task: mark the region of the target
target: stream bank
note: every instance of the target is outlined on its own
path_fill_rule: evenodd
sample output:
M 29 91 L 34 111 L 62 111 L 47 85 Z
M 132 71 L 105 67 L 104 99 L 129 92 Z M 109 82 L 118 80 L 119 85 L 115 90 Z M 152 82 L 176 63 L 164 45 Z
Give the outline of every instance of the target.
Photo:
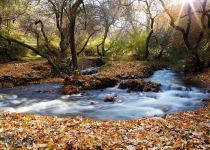
M 51 75 L 51 71 L 50 67 L 45 60 L 31 60 L 29 61 L 9 61 L 11 62 L 6 61 L 0 63 L 0 88 L 2 88 L 28 85 L 48 83 L 61 83 L 64 81 L 60 78 L 54 77 Z M 124 61 L 113 61 L 100 68 L 99 71 L 103 76 L 108 74 L 121 79 L 130 78 L 144 78 L 150 76 L 154 70 L 158 70 L 167 66 L 165 62 L 155 62 L 151 63 L 150 67 L 147 67 L 148 63 L 144 61 L 130 61 L 132 62 Z M 83 70 L 87 68 L 101 64 L 101 62 L 99 62 L 97 57 L 89 57 L 85 58 L 81 58 L 79 61 L 79 67 Z M 194 76 L 188 76 L 189 79 L 194 81 L 203 82 L 210 85 L 210 68 L 206 68 L 202 73 Z M 147 70 L 146 68 L 151 68 Z
M 96 108 L 95 110 L 102 110 L 102 114 L 107 110 L 112 117 L 116 112 L 116 107 L 121 108 L 120 114 L 124 119 L 111 120 L 107 119 L 99 120 L 78 116 L 74 117 L 60 118 L 65 116 L 53 117 L 46 116 L 39 111 L 42 116 L 29 114 L 23 112 L 32 108 L 39 109 L 47 109 L 49 114 L 55 110 L 63 112 L 67 107 L 64 103 L 68 102 L 71 96 L 74 100 L 69 104 L 79 104 L 81 95 L 88 96 L 88 93 L 70 96 L 57 94 L 63 86 L 60 84 L 49 84 L 39 85 L 37 84 L 32 87 L 23 86 L 6 89 L 0 89 L 12 95 L 5 100 L 1 106 L 5 106 L 11 104 L 21 113 L 1 112 L 0 115 L 1 133 L 0 138 L 0 149 L 71 149 L 75 150 L 80 149 L 164 149 L 209 149 L 210 145 L 210 138 L 209 134 L 210 124 L 210 105 L 207 103 L 201 108 L 191 111 L 187 111 L 175 113 L 173 107 L 166 106 L 157 108 L 162 108 L 162 110 L 150 109 L 148 107 L 157 103 L 157 98 L 164 104 L 168 102 L 176 106 L 180 104 L 173 103 L 178 96 L 183 105 L 179 105 L 184 108 L 190 105 L 193 107 L 198 106 L 196 102 L 200 103 L 203 94 L 192 88 L 192 89 L 185 85 L 183 86 L 172 85 L 166 86 L 163 84 L 162 90 L 166 92 L 166 99 L 157 93 L 143 95 L 137 92 L 132 92 L 133 96 L 141 98 L 134 104 L 130 105 L 125 102 L 125 107 L 121 107 L 123 102 L 127 99 L 128 93 L 124 90 L 117 89 L 118 93 L 121 91 L 122 95 L 117 97 L 117 103 L 104 103 L 102 102 L 90 104 L 93 97 L 98 95 L 102 101 L 107 96 L 113 95 L 112 88 L 108 88 L 105 95 L 100 95 L 101 90 L 97 90 L 94 95 L 90 94 L 91 98 L 85 103 L 78 105 L 70 105 L 73 110 L 71 113 L 81 110 L 81 114 L 98 114 L 98 111 L 92 111 L 92 108 Z M 145 117 L 136 119 L 135 115 L 147 109 L 147 115 L 153 115 L 159 112 L 162 117 Z M 198 99 L 194 104 L 186 101 L 187 97 L 198 95 Z M 159 74 L 161 80 L 166 81 L 163 77 L 167 71 L 169 80 L 173 74 L 171 74 L 166 70 Z M 125 108 L 135 111 L 129 116 L 124 115 Z M 140 101 L 145 106 L 149 106 L 145 109 L 137 110 Z M 32 101 L 26 101 L 29 99 L 22 96 L 25 91 Z M 51 87 L 55 87 L 53 91 L 47 92 Z M 16 97 L 15 91 L 21 96 Z M 55 100 L 62 97 L 63 101 Z M 179 91 L 180 94 L 175 94 L 174 91 Z M 0 98 L 5 98 L 6 95 L 2 95 Z M 163 115 L 166 110 L 169 114 Z M 193 90 L 196 94 L 191 94 Z M 146 95 L 150 99 L 145 99 Z M 167 97 L 172 94 L 172 97 Z M 168 111 L 170 108 L 172 112 Z M 129 101 L 135 101 L 134 99 Z M 79 109 L 85 107 L 85 109 Z

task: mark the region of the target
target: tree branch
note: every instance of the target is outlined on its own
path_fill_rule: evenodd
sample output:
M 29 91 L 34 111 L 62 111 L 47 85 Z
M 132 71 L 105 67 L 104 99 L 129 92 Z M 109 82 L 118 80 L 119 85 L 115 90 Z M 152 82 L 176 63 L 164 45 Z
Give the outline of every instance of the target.
M 32 50 L 37 54 L 43 57 L 44 59 L 45 57 L 48 61 L 48 62 L 53 68 L 60 77 L 64 78 L 64 77 L 61 73 L 58 68 L 53 62 L 49 55 L 43 53 L 39 50 L 33 47 L 22 42 L 17 40 L 10 37 L 3 37 L 1 34 L 0 37 L 8 41 L 10 41 L 18 44 L 22 46 Z
M 85 47 L 86 47 L 88 43 L 90 38 L 96 33 L 94 32 L 100 31 L 98 30 L 94 30 L 88 37 L 85 43 L 82 48 L 81 48 L 79 52 L 77 52 L 77 56 L 82 53 L 85 49 Z

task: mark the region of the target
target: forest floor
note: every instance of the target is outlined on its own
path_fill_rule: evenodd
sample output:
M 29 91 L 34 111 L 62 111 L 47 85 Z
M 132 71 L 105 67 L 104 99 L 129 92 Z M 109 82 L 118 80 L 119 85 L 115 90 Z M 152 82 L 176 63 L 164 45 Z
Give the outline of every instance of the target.
M 0 64 L 0 88 L 7 87 L 13 87 L 19 85 L 39 84 L 46 83 L 59 82 L 63 82 L 63 79 L 54 76 L 54 74 L 51 69 L 50 65 L 48 64 L 46 60 L 32 60 L 28 61 L 1 61 Z M 97 66 L 98 61 L 98 58 L 94 57 L 91 57 L 87 58 L 78 60 L 80 69 L 83 69 L 94 66 Z
M 5 87 L 12 87 L 16 86 L 12 83 L 7 81 L 8 78 L 20 79 L 29 78 L 29 81 L 25 82 L 25 84 L 37 84 L 53 82 L 64 82 L 61 78 L 53 76 L 50 67 L 45 60 L 33 60 L 29 61 L 20 61 L 0 62 L 0 88 Z M 137 74 L 143 77 L 146 77 L 150 75 L 146 69 L 148 68 L 148 63 L 147 63 L 143 61 L 134 61 L 128 62 L 124 61 L 118 62 L 120 61 L 115 61 L 117 62 L 110 63 L 106 65 L 101 69 L 100 68 L 100 72 L 106 75 L 106 74 L 110 74 L 110 75 L 122 78 L 131 78 L 136 74 Z M 206 68 L 203 72 L 199 74 L 194 76 L 190 75 L 187 77 L 192 80 L 205 83 L 209 85 L 210 85 L 210 68 Z M 96 57 L 91 57 L 87 58 L 84 58 L 79 60 L 79 65 L 80 69 L 83 69 L 94 66 L 98 66 L 100 63 Z M 155 63 L 158 67 L 154 70 L 159 69 L 160 65 L 157 65 L 155 61 Z
M 156 150 L 165 149 L 184 149 L 197 150 L 210 149 L 210 105 L 206 101 L 206 105 L 202 108 L 197 109 L 193 111 L 188 111 L 171 114 L 159 117 L 144 117 L 140 119 L 119 120 L 111 121 L 107 119 L 103 120 L 94 120 L 80 117 L 70 118 L 62 118 L 32 115 L 28 114 L 21 114 L 5 112 L 0 112 L 0 149 L 76 149 L 84 150 L 91 149 L 103 150 L 114 149 L 126 149 L 130 150 L 135 149 L 158 149 Z M 0 87 L 13 87 L 14 83 L 5 83 L 4 79 L 10 78 L 19 79 L 25 78 L 36 79 L 32 82 L 28 82 L 28 84 L 32 84 L 52 82 L 62 82 L 63 80 L 59 78 L 51 78 L 51 71 L 49 65 L 47 65 L 46 61 L 33 61 L 27 62 L 14 61 L 12 62 L 0 63 Z M 142 76 L 148 76 L 147 66 L 148 64 L 144 62 L 132 62 L 126 63 L 120 62 L 116 62 L 105 65 L 101 70 L 101 74 L 106 75 L 111 73 L 115 76 L 125 77 L 125 78 L 134 76 L 137 71 Z M 204 72 L 190 79 L 204 82 L 210 85 L 210 69 L 206 69 Z M 96 65 L 92 59 L 87 60 L 80 62 L 80 66 L 82 69 Z

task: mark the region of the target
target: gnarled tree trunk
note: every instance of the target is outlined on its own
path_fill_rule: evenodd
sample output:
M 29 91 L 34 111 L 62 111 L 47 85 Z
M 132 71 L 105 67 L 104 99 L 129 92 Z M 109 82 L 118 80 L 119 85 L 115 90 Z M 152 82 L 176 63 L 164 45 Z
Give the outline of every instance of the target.
M 190 3 L 188 3 L 188 9 L 187 7 L 188 14 L 187 12 L 188 21 L 185 29 L 177 25 L 175 25 L 175 21 L 176 21 L 168 9 L 165 5 L 163 1 L 164 0 L 160 0 L 161 3 L 165 11 L 170 18 L 170 24 L 173 28 L 182 33 L 183 40 L 186 48 L 187 49 L 189 54 L 188 61 L 188 69 L 190 72 L 194 72 L 201 71 L 203 68 L 203 63 L 199 57 L 198 50 L 200 44 L 203 38 L 205 29 L 206 27 L 204 21 L 206 13 L 206 4 L 207 0 L 204 0 L 202 3 L 202 8 L 200 20 L 196 20 L 201 22 L 202 28 L 200 32 L 199 33 L 199 37 L 194 47 L 189 41 L 189 35 L 192 22 L 192 17 L 193 13 L 192 11 L 192 7 Z

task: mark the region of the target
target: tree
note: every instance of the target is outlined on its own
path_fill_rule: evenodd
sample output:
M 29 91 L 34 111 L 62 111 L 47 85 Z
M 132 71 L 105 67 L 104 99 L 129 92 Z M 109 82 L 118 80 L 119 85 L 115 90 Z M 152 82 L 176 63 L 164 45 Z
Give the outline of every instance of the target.
M 70 46 L 70 51 L 72 58 L 72 62 L 74 70 L 78 69 L 77 59 L 77 55 L 75 45 L 75 30 L 76 18 L 78 14 L 83 9 L 79 7 L 83 2 L 83 0 L 71 1 L 73 0 L 63 0 L 59 1 L 51 0 L 45 1 L 38 1 L 40 5 L 38 6 L 36 10 L 39 10 L 39 16 L 31 14 L 27 16 L 30 20 L 28 26 L 24 26 L 27 30 L 34 34 L 37 40 L 37 47 L 35 48 L 22 42 L 12 38 L 9 36 L 5 36 L 1 34 L 1 37 L 5 40 L 13 42 L 28 48 L 32 50 L 37 54 L 47 59 L 49 63 L 52 67 L 57 73 L 59 76 L 63 77 L 65 73 L 70 73 L 69 69 L 70 61 L 68 62 L 67 51 Z M 55 35 L 57 32 L 60 39 L 59 48 L 52 46 L 51 37 L 53 31 Z M 66 72 L 62 70 L 57 62 L 65 66 Z M 55 23 L 56 27 L 51 27 L 51 30 L 47 28 L 54 25 Z M 55 22 L 53 21 L 55 18 Z M 36 9 L 35 5 L 34 6 Z
M 115 1 L 107 0 L 98 0 L 97 3 L 96 5 L 95 3 L 95 8 L 98 15 L 98 21 L 99 21 L 101 26 L 103 27 L 104 31 L 102 38 L 102 40 L 97 46 L 97 51 L 100 56 L 105 56 L 105 54 L 110 48 L 110 46 L 107 50 L 105 47 L 105 43 L 108 36 L 108 35 L 111 25 L 113 25 L 116 21 L 118 17 L 120 11 L 120 7 L 121 5 L 120 0 Z
M 78 11 L 79 6 L 83 3 L 83 0 L 72 1 L 67 0 L 63 0 L 59 2 L 52 0 L 48 0 L 47 3 L 48 6 L 51 6 L 51 10 L 54 15 L 55 15 L 56 25 L 60 35 L 60 43 L 59 41 L 60 49 L 60 59 L 63 59 L 64 62 L 67 63 L 66 58 L 67 54 L 67 50 L 70 44 L 70 46 L 73 67 L 75 70 L 78 69 L 77 59 L 77 55 L 75 45 L 75 26 L 76 18 L 78 14 L 79 9 Z M 46 43 L 48 42 L 48 39 L 44 35 Z M 41 21 L 40 19 L 39 22 Z
M 176 19 L 169 10 L 163 1 L 164 0 L 160 0 L 162 6 L 169 17 L 170 19 L 170 25 L 176 30 L 180 32 L 181 32 L 184 43 L 189 55 L 188 66 L 189 71 L 194 72 L 201 71 L 203 66 L 203 62 L 202 61 L 199 57 L 199 52 L 198 54 L 199 47 L 204 36 L 204 34 L 206 30 L 207 25 L 205 19 L 206 21 L 206 16 L 208 17 L 209 10 L 207 10 L 207 0 L 199 1 L 200 2 L 194 1 L 188 1 L 186 5 L 186 14 L 182 16 L 182 18 L 187 17 L 187 21 L 185 24 L 186 29 L 175 22 L 180 19 L 180 17 L 176 17 Z M 193 24 L 193 19 L 196 19 L 200 25 L 198 35 L 197 41 L 195 42 L 190 42 L 190 35 Z M 196 15 L 196 17 L 193 17 L 193 15 Z M 197 14 L 199 13 L 200 15 Z
M 69 39 L 71 52 L 72 58 L 73 66 L 75 70 L 78 69 L 77 58 L 77 54 L 75 46 L 75 23 L 77 14 L 78 8 L 80 5 L 81 4 L 83 3 L 83 0 L 77 0 L 72 6 L 71 8 L 70 6 L 70 23 L 69 28 L 70 26 L 69 31 Z
M 147 26 L 149 25 L 149 27 L 147 27 L 149 30 L 150 31 L 146 30 L 149 32 L 147 37 L 146 39 L 145 48 L 145 52 L 144 59 L 146 59 L 147 61 L 149 54 L 149 43 L 152 36 L 154 32 L 154 24 L 155 18 L 157 15 L 156 13 L 153 17 L 152 10 L 153 12 L 153 13 L 155 12 L 151 9 L 153 8 L 154 9 L 155 2 L 154 0 L 150 1 L 146 0 L 142 0 L 142 3 L 143 1 L 146 5 L 146 9 L 145 11 L 147 15 Z
M 91 1 L 86 1 L 87 3 L 83 5 L 84 11 L 80 12 L 81 13 L 77 16 L 76 31 L 75 29 L 76 38 L 77 54 L 78 56 L 85 51 L 87 46 L 91 43 L 88 42 L 95 37 L 98 37 L 102 28 L 100 25 L 100 23 L 97 17 L 98 16 L 96 6 L 93 2 L 92 4 Z M 92 52 L 94 51 L 92 50 L 91 50 Z
M 0 31 L 2 28 L 2 24 L 5 23 L 5 25 L 9 28 L 10 21 L 14 21 L 13 22 L 22 15 L 24 14 L 30 5 L 32 0 L 23 0 L 17 1 L 5 0 L 1 0 L 0 3 Z
M 29 7 L 30 9 L 31 0 L 25 0 L 15 1 L 7 0 L 3 0 L 1 1 L 0 2 L 0 29 L 1 35 L 10 35 L 12 34 L 12 30 L 15 28 L 15 24 L 16 20 L 24 14 L 25 14 L 28 9 Z M 8 57 L 10 59 L 12 59 L 11 53 L 10 55 L 9 52 L 14 54 L 15 53 L 13 49 L 13 51 L 10 51 L 11 46 L 14 47 L 14 45 L 12 45 L 11 41 L 6 41 L 3 39 L 1 39 L 0 46 L 0 48 L 4 50 L 4 55 Z

